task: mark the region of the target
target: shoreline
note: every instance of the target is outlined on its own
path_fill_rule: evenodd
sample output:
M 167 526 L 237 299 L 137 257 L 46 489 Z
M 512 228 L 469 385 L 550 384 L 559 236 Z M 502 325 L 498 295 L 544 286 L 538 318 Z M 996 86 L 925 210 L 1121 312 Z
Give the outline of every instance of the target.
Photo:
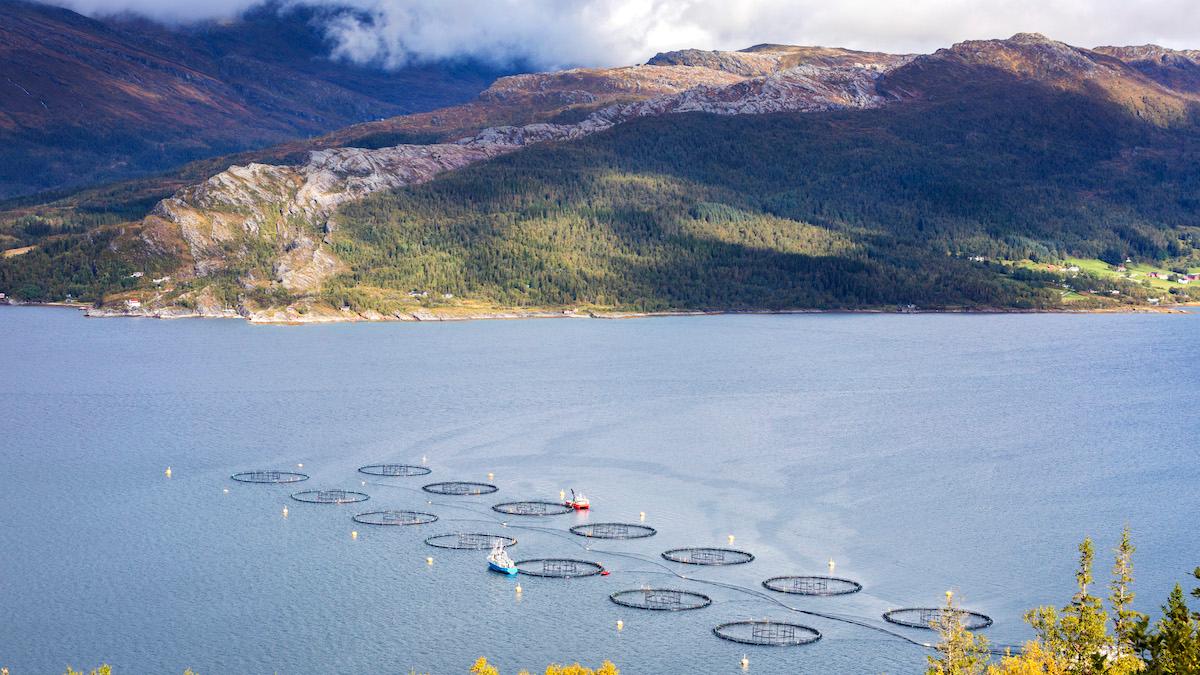
M 143 318 L 165 320 L 188 319 L 234 319 L 257 325 L 311 325 L 357 323 L 437 323 L 475 321 L 553 319 L 590 319 L 613 320 L 674 317 L 719 316 L 747 315 L 752 316 L 823 314 L 955 314 L 959 315 L 1036 314 L 1190 314 L 1189 307 L 1198 307 L 1200 302 L 1163 307 L 1143 306 L 1085 309 L 954 308 L 928 309 L 906 308 L 714 310 L 613 311 L 558 309 L 501 309 L 464 312 L 439 312 L 435 310 L 421 310 L 386 314 L 370 311 L 361 313 L 339 310 L 303 313 L 275 310 L 243 313 L 233 309 L 201 311 L 178 308 L 124 310 L 96 308 L 88 304 L 60 302 L 14 302 L 9 300 L 0 304 L 11 307 L 42 307 L 72 309 L 83 312 L 86 318 Z

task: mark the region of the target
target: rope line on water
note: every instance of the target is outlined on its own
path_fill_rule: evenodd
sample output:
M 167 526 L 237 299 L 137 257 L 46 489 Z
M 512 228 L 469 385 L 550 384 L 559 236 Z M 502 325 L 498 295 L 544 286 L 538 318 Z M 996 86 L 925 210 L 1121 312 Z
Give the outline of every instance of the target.
M 749 595 L 759 600 L 764 600 L 792 612 L 856 626 L 881 633 L 887 636 L 922 648 L 933 649 L 935 645 L 917 640 L 897 631 L 870 623 L 866 619 L 850 616 L 805 609 L 790 605 L 781 599 L 756 588 L 722 581 L 687 576 L 656 559 L 642 554 L 593 548 L 580 541 L 578 537 L 566 531 L 543 525 L 510 523 L 494 516 L 493 512 L 474 508 L 469 504 L 442 502 L 426 499 L 427 504 L 460 509 L 476 513 L 484 518 L 445 518 L 446 522 L 479 522 L 499 525 L 506 528 L 535 531 L 559 537 L 586 551 L 630 559 L 651 564 L 662 569 L 658 571 L 636 571 L 638 573 L 657 573 L 669 575 L 678 579 L 721 588 Z M 990 654 L 1003 656 L 1020 652 L 1016 647 L 1006 646 L 1002 649 L 995 647 L 987 649 Z M 424 494 L 421 490 L 406 486 L 373 482 L 367 484 L 408 490 Z M 635 570 L 610 570 L 634 574 Z

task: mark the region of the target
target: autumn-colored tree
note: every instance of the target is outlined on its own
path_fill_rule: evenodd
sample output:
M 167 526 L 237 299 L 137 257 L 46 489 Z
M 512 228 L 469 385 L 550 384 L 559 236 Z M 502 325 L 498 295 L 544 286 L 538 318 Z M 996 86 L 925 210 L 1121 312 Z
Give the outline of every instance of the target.
M 968 630 L 964 622 L 964 613 L 956 607 L 952 593 L 947 591 L 945 604 L 934 627 L 940 637 L 936 655 L 928 657 L 927 675 L 983 675 L 989 659 L 987 639 Z
M 1025 644 L 1020 654 L 1016 655 L 1009 654 L 1001 658 L 999 665 L 989 665 L 987 675 L 1069 675 L 1064 662 L 1058 655 L 1046 650 L 1041 642 L 1035 640 Z
M 611 661 L 605 660 L 598 669 L 592 669 L 577 663 L 565 666 L 554 664 L 549 665 L 545 670 L 545 675 L 619 675 L 620 672 Z M 470 671 L 471 675 L 499 675 L 499 671 L 488 662 L 486 658 L 482 657 L 475 662 Z M 518 675 L 530 675 L 528 670 L 521 670 Z
M 101 664 L 103 665 L 89 671 L 89 675 L 112 675 L 112 670 L 110 666 L 106 664 Z M 84 675 L 83 671 L 75 671 L 68 665 L 65 675 Z
M 480 657 L 473 665 L 470 670 L 471 675 L 499 675 L 498 669 L 488 663 L 487 659 L 484 657 Z
M 1085 538 L 1079 547 L 1080 561 L 1076 574 L 1077 591 L 1068 605 L 1058 610 L 1050 606 L 1039 607 L 1026 613 L 1026 619 L 1034 629 L 1046 650 L 1065 660 L 1068 672 L 1077 675 L 1098 675 L 1108 672 L 1107 663 L 1111 642 L 1107 633 L 1107 616 L 1101 599 L 1090 594 L 1089 587 L 1093 582 L 1094 546 L 1090 538 Z

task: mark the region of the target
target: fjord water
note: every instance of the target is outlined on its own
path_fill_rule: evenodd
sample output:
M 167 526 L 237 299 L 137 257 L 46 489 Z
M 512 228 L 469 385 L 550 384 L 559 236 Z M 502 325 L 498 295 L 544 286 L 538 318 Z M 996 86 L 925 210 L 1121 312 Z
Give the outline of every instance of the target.
M 1029 636 L 1019 617 L 1027 607 L 1070 598 L 1076 542 L 1088 533 L 1098 539 L 1098 577 L 1107 579 L 1108 553 L 1124 523 L 1134 529 L 1139 607 L 1151 611 L 1200 559 L 1200 499 L 1195 396 L 1200 378 L 1200 317 L 1193 315 L 824 315 L 263 327 L 232 321 L 89 320 L 67 310 L 0 308 L 0 662 L 17 675 L 109 662 L 117 673 L 403 673 L 462 673 L 483 654 L 508 673 L 557 661 L 614 659 L 625 673 L 735 672 L 744 653 L 753 672 L 916 672 L 925 651 L 872 629 L 792 612 L 741 591 L 668 576 L 665 569 L 755 589 L 767 576 L 826 572 L 826 560 L 865 586 L 861 594 L 838 598 L 780 597 L 797 607 L 869 621 L 892 607 L 939 604 L 946 589 L 997 622 L 986 634 L 1005 645 Z M 427 535 L 455 531 L 505 531 L 519 539 L 513 558 L 564 556 L 600 560 L 613 574 L 576 580 L 506 578 L 485 572 L 484 552 L 445 551 L 422 544 Z M 720 641 L 709 631 L 721 622 L 751 618 L 789 619 L 820 629 L 825 639 L 803 648 L 753 648 Z M 358 488 L 372 495 L 365 505 L 327 506 L 289 501 L 290 487 L 234 484 L 233 471 L 299 465 L 313 478 L 301 486 Z M 715 604 L 701 611 L 660 614 L 616 607 L 606 595 L 647 584 L 709 593 Z M 593 498 L 592 514 L 506 519 L 518 527 L 501 530 L 492 502 L 552 498 L 571 486 Z M 656 558 L 667 547 L 728 543 L 758 556 L 747 566 L 690 569 Z M 591 542 L 562 533 L 574 522 L 635 521 L 643 510 L 659 536 L 630 542 Z M 368 527 L 350 522 L 356 511 L 404 507 L 437 513 L 441 521 L 421 527 Z M 501 492 L 485 497 L 433 497 L 418 491 L 429 480 L 486 480 L 490 471 Z M 375 479 L 364 488 L 355 468 L 371 462 L 421 462 L 434 470 L 428 478 Z M 898 629 L 922 641 L 928 632 Z

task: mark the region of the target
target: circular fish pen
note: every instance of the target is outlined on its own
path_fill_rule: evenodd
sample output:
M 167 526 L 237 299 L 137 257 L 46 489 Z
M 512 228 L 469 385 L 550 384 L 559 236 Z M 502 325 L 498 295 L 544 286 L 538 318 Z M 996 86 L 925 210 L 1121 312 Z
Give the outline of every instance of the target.
M 658 532 L 655 528 L 639 524 L 608 522 L 604 523 L 590 523 L 573 526 L 568 530 L 573 534 L 584 537 L 603 539 L 634 539 L 652 537 Z
M 480 533 L 448 533 L 429 537 L 424 540 L 426 544 L 437 548 L 467 550 L 487 550 L 499 545 L 505 548 L 517 545 L 517 539 L 508 536 Z
M 368 500 L 370 496 L 364 493 L 337 489 L 329 490 L 316 490 L 293 493 L 290 497 L 297 501 L 309 503 L 332 504 L 340 504 L 360 502 Z
M 362 524 L 386 526 L 403 526 L 422 525 L 432 523 L 438 520 L 438 516 L 427 513 L 402 510 L 384 510 L 357 514 L 352 517 L 354 521 Z
M 712 600 L 709 596 L 699 593 L 674 589 L 645 588 L 641 589 L 614 592 L 609 596 L 611 601 L 619 605 L 632 608 L 659 611 L 684 611 L 704 608 L 712 604 Z
M 561 515 L 573 512 L 572 508 L 564 504 L 547 501 L 519 501 L 517 502 L 507 502 L 496 504 L 491 507 L 494 511 L 510 515 L 533 516 L 542 516 Z
M 558 578 L 575 578 L 592 576 L 601 574 L 604 570 L 603 566 L 594 562 L 575 559 L 555 558 L 540 558 L 520 561 L 516 562 L 519 573 L 532 576 Z
M 964 628 L 972 631 L 982 629 L 992 625 L 993 621 L 990 617 L 981 613 L 960 609 L 948 610 L 944 608 L 902 608 L 885 612 L 882 617 L 888 622 L 906 627 L 933 630 L 941 624 L 947 612 L 952 611 L 961 622 Z
M 773 577 L 762 582 L 763 586 L 769 590 L 791 594 L 815 596 L 830 596 L 852 594 L 862 590 L 862 585 L 855 581 L 838 577 L 812 575 L 814 576 L 783 576 Z
M 807 626 L 791 623 L 764 620 L 762 621 L 739 621 L 722 624 L 713 629 L 713 634 L 722 639 L 748 645 L 775 646 L 795 646 L 813 643 L 821 639 L 820 631 Z
M 661 554 L 663 558 L 675 562 L 686 564 L 715 566 L 745 564 L 754 560 L 755 556 L 749 552 L 736 549 L 708 547 L 687 547 L 685 548 L 671 549 Z
M 232 474 L 230 478 L 236 481 L 248 483 L 273 484 L 284 484 L 304 481 L 310 479 L 307 474 L 286 471 L 266 470 L 241 472 Z
M 493 484 L 459 481 L 450 481 L 446 482 L 433 483 L 422 486 L 422 490 L 434 494 L 454 496 L 465 496 L 489 494 L 497 492 L 499 488 Z
M 374 476 L 391 477 L 406 477 L 426 475 L 431 474 L 431 469 L 422 466 L 403 464 L 374 464 L 361 467 L 357 470 L 361 473 Z

